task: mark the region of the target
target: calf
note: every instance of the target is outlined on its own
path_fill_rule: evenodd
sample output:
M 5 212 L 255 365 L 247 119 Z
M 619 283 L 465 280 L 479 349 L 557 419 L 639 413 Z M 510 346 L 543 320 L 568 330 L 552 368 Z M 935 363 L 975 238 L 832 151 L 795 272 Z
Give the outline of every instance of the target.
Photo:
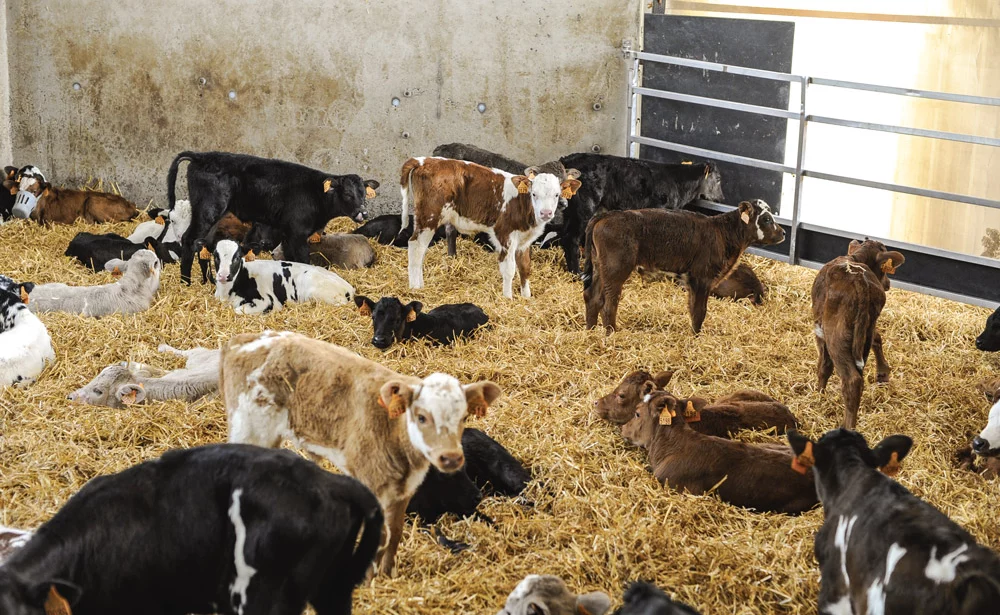
M 51 338 L 45 326 L 28 308 L 30 293 L 35 286 L 32 282 L 20 283 L 0 274 L 0 388 L 11 385 L 24 386 L 33 383 L 48 363 L 55 361 L 55 355 L 51 342 Z
M 408 216 L 408 225 L 404 228 L 401 223 L 400 216 L 392 214 L 378 216 L 355 229 L 352 233 L 375 239 L 380 245 L 391 245 L 397 248 L 406 248 L 410 237 L 413 232 L 413 216 Z M 436 230 L 429 245 L 433 245 L 446 237 L 446 229 L 442 227 Z
M 128 266 L 122 279 L 112 284 L 93 286 L 70 286 L 60 283 L 54 283 L 37 285 L 31 292 L 29 309 L 35 312 L 63 312 L 74 313 L 92 317 L 100 317 L 115 313 L 128 314 L 142 312 L 149 308 L 158 290 L 160 282 L 161 264 L 157 256 L 151 250 L 138 250 L 127 262 Z
M 801 513 L 813 507 L 817 502 L 816 490 L 811 477 L 796 473 L 791 467 L 792 456 L 787 452 L 763 445 L 752 445 L 698 433 L 687 424 L 701 420 L 697 411 L 666 392 L 654 392 L 639 405 L 634 416 L 622 429 L 622 435 L 634 444 L 646 448 L 654 476 L 661 482 L 675 489 L 699 495 L 714 491 L 724 502 L 762 512 Z
M 766 294 L 766 289 L 750 265 L 740 262 L 727 277 L 715 283 L 709 293 L 716 298 L 737 300 L 748 299 L 755 305 L 762 305 Z M 644 283 L 656 282 L 668 278 L 676 284 L 682 283 L 677 277 L 660 272 L 647 272 L 641 266 L 636 268 Z
M 134 243 L 145 244 L 148 238 L 156 239 L 163 248 L 161 259 L 166 263 L 172 263 L 180 260 L 181 240 L 190 224 L 191 218 L 190 202 L 186 200 L 177 200 L 173 210 L 163 209 L 148 210 L 152 220 L 139 224 L 127 240 Z
M 1000 308 L 998 308 L 987 318 L 983 332 L 976 338 L 975 342 L 976 348 L 982 351 L 991 352 L 1000 351 Z
M 690 212 L 678 212 L 653 209 L 607 213 L 593 218 L 587 228 L 585 287 L 586 325 L 588 329 L 596 326 L 599 312 L 603 324 L 610 334 L 617 326 L 617 312 L 622 286 L 638 265 L 646 270 L 666 272 L 677 277 L 688 290 L 688 307 L 694 332 L 699 334 L 706 314 L 708 297 L 712 288 L 735 268 L 741 255 L 751 245 L 773 245 L 784 241 L 784 230 L 775 222 L 767 204 L 758 199 L 751 202 L 741 202 L 738 208 L 724 214 L 710 217 Z
M 12 166 L 6 166 L 3 171 L 2 180 L 2 190 L 0 190 L 0 223 L 13 218 L 12 210 L 15 203 L 15 199 L 18 189 L 15 179 L 18 169 Z
M 845 407 L 843 427 L 854 429 L 863 389 L 863 371 L 870 352 L 875 352 L 878 382 L 888 382 L 890 371 L 882 350 L 882 339 L 876 327 L 890 285 L 888 274 L 893 273 L 906 260 L 899 252 L 887 250 L 881 242 L 867 239 L 863 242 L 852 240 L 846 256 L 837 257 L 825 265 L 817 275 L 811 290 L 815 338 L 818 350 L 817 376 L 819 390 L 823 392 L 834 369 L 842 382 L 842 394 Z
M 29 217 L 41 224 L 72 224 L 78 219 L 91 223 L 123 222 L 134 218 L 139 214 L 135 204 L 118 195 L 87 190 L 79 190 L 53 187 L 47 183 L 43 183 L 34 209 Z
M 34 532 L 1 526 L 0 527 L 0 564 L 1 564 L 29 541 Z
M 209 246 L 216 242 L 208 233 L 211 227 L 226 213 L 232 213 L 238 220 L 272 226 L 277 232 L 279 242 L 284 243 L 288 260 L 300 263 L 309 263 L 307 237 L 323 230 L 331 219 L 341 216 L 351 217 L 360 222 L 368 215 L 365 209 L 366 198 L 374 198 L 379 184 L 376 180 L 364 180 L 358 175 L 334 175 L 289 162 L 246 155 L 220 152 L 193 152 L 185 151 L 175 157 L 168 172 L 168 204 L 173 209 L 178 166 L 188 160 L 187 177 L 188 191 L 192 209 L 192 223 L 182 242 L 181 281 L 190 285 L 190 274 L 195 253 L 194 242 L 203 238 Z
M 477 329 L 486 325 L 490 319 L 482 309 L 470 303 L 440 305 L 426 313 L 422 313 L 422 302 L 414 301 L 404 305 L 397 297 L 383 297 L 377 303 L 364 296 L 355 296 L 354 300 L 362 316 L 372 316 L 374 333 L 371 344 L 384 351 L 397 341 L 404 342 L 414 338 L 427 338 L 437 344 L 449 344 L 459 337 L 471 336 Z
M 256 260 L 251 262 L 245 261 L 238 245 L 229 239 L 219 242 L 213 255 L 217 274 L 215 297 L 221 301 L 230 303 L 238 314 L 261 314 L 282 309 L 286 302 L 303 302 L 311 300 L 337 305 L 349 303 L 354 296 L 354 288 L 335 273 L 319 267 L 284 261 Z
M 167 452 L 160 458 L 88 482 L 0 568 L 0 612 L 11 615 L 64 614 L 83 615 L 127 615 L 138 611 L 160 615 L 215 612 L 228 615 L 299 614 L 310 604 L 318 615 L 350 614 L 353 590 L 364 578 L 378 544 L 383 519 L 377 500 L 354 478 L 334 475 L 289 451 L 267 450 L 252 446 L 216 445 Z
M 516 175 L 457 160 L 421 157 L 408 159 L 402 168 L 401 177 L 402 209 L 401 220 L 406 219 L 409 199 L 414 203 L 414 230 L 408 245 L 409 288 L 423 288 L 423 260 L 434 233 L 440 225 L 451 224 L 459 233 L 487 232 L 498 253 L 504 296 L 511 299 L 515 264 L 521 281 L 521 296 L 530 298 L 530 246 L 543 232 L 545 223 L 554 217 L 560 196 L 568 199 L 579 187 L 578 172 L 573 169 L 566 171 L 566 179 L 560 180 L 555 174 L 542 172 L 536 167 L 525 168 L 524 175 Z
M 894 476 L 912 446 L 911 438 L 901 435 L 888 436 L 872 450 L 860 433 L 837 428 L 815 442 L 793 431 L 787 434 L 799 471 L 806 472 L 811 466 L 826 519 L 815 537 L 815 553 L 821 573 L 818 607 L 821 613 L 874 613 L 927 615 L 941 613 L 963 615 L 995 613 L 1000 600 L 1000 559 L 949 518 L 887 476 Z
M 322 234 L 317 241 L 309 242 L 310 264 L 326 268 L 334 267 L 348 269 L 357 269 L 370 267 L 374 264 L 376 255 L 368 240 L 363 237 L 345 233 Z M 283 246 L 279 245 L 274 250 L 272 255 L 275 260 L 284 260 Z
M 157 239 L 147 238 L 145 245 L 134 243 L 126 238 L 114 233 L 96 234 L 82 232 L 74 236 L 63 255 L 74 258 L 84 266 L 96 271 L 105 270 L 105 265 L 110 261 L 115 259 L 128 260 L 136 253 L 142 250 L 152 250 L 161 261 L 170 260 L 169 251 L 163 247 Z
M 699 198 L 721 202 L 723 198 L 720 173 L 714 164 L 668 164 L 601 154 L 579 153 L 562 157 L 561 161 L 566 167 L 579 169 L 583 186 L 579 195 L 570 202 L 565 213 L 561 241 L 565 253 L 567 270 L 579 274 L 579 259 L 581 240 L 592 216 L 599 210 L 624 210 L 654 208 L 678 209 Z
M 537 575 L 533 574 L 525 577 L 508 596 L 505 606 L 497 615 L 603 615 L 610 610 L 611 600 L 607 594 L 597 591 L 579 595 L 572 593 L 560 578 L 552 575 Z
M 638 581 L 631 584 L 624 594 L 623 599 L 624 604 L 614 615 L 698 615 L 700 614 L 688 605 L 673 600 L 657 587 L 650 583 Z
M 227 411 L 230 441 L 276 447 L 286 438 L 313 455 L 327 459 L 345 473 L 360 480 L 373 491 L 386 512 L 386 538 L 380 557 L 379 573 L 391 575 L 409 501 L 432 465 L 446 474 L 460 470 L 464 462 L 461 440 L 467 415 L 484 416 L 489 404 L 501 394 L 498 386 L 487 381 L 462 386 L 454 377 L 437 373 L 422 379 L 397 373 L 340 347 L 292 333 L 267 331 L 260 335 L 240 334 L 222 346 L 220 386 Z
M 1000 470 L 1000 400 L 996 399 L 996 390 L 987 393 L 993 404 L 989 411 L 986 427 L 971 441 L 971 451 L 983 460 L 990 472 L 994 474 Z

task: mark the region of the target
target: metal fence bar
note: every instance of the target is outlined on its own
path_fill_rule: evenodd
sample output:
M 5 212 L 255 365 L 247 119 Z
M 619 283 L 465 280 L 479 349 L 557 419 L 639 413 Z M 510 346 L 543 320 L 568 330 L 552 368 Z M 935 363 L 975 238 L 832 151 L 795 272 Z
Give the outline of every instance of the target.
M 984 198 L 928 189 L 917 188 L 898 184 L 866 180 L 805 169 L 801 172 L 808 177 L 884 190 L 969 204 L 993 208 L 1000 208 L 1000 202 Z
M 797 120 L 801 119 L 799 113 L 775 108 L 721 100 L 707 97 L 670 92 L 642 87 L 634 87 L 633 91 L 644 96 L 690 103 L 769 116 Z
M 809 115 L 806 121 L 837 126 L 870 130 L 906 135 L 923 137 L 997 147 L 1000 147 L 1000 139 L 957 133 L 906 127 L 820 116 Z
M 993 106 L 1000 106 L 1000 98 L 958 94 L 878 85 L 847 81 L 812 77 L 811 82 L 817 85 L 859 90 L 921 98 Z
M 636 52 L 638 59 L 651 62 L 677 65 L 706 70 L 710 70 L 773 80 L 789 82 L 799 81 L 801 77 L 785 73 L 718 63 L 643 52 Z
M 628 134 L 626 142 L 626 151 L 629 157 L 638 157 L 638 151 L 633 151 L 632 137 L 636 135 L 638 111 L 638 97 L 636 92 L 639 82 L 639 60 L 636 54 L 632 54 L 632 65 L 628 98 L 629 116 L 630 117 Z
M 777 163 L 738 155 L 722 153 L 712 150 L 639 136 L 634 136 L 629 139 L 632 142 L 696 156 L 700 156 L 733 163 L 780 172 L 793 173 L 795 168 Z
M 800 92 L 799 127 L 797 145 L 793 200 L 792 217 L 790 225 L 790 240 L 789 263 L 798 264 L 798 254 L 797 250 L 803 187 L 803 169 L 806 145 L 806 137 L 808 121 L 806 111 L 806 104 L 809 79 L 804 77 L 800 83 Z

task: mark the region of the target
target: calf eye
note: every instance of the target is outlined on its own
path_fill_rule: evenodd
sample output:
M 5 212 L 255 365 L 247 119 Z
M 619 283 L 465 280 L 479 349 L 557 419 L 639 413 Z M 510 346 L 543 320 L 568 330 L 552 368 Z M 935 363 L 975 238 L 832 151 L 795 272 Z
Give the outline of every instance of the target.
M 421 424 L 425 424 L 427 421 L 426 417 L 422 415 L 418 415 L 418 423 Z
M 94 394 L 99 395 L 103 395 L 103 391 L 100 389 L 94 389 L 93 392 Z
M 635 413 L 635 417 L 638 418 L 640 417 L 640 411 L 637 410 Z

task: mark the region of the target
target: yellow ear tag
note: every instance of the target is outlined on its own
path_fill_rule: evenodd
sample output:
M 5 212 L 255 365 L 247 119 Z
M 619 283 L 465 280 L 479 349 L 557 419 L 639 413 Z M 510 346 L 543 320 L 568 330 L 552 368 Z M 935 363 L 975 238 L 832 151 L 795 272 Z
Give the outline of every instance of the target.
M 308 237 L 307 243 L 314 244 L 322 242 L 322 237 L 321 233 L 317 232 Z
M 812 452 L 812 442 L 807 442 L 805 448 L 801 454 L 793 458 L 791 466 L 793 470 L 803 475 L 814 465 L 815 461 Z
M 155 250 L 151 243 L 147 243 L 145 247 L 145 249 L 155 253 Z
M 395 419 L 405 414 L 407 407 L 406 402 L 402 396 L 397 393 L 394 393 L 387 408 L 390 419 Z M 380 397 L 378 402 L 384 406 Z
M 256 256 L 254 254 L 253 250 L 249 250 L 243 259 L 247 262 L 252 262 L 256 260 Z
M 377 195 L 376 190 L 369 186 L 366 186 L 366 198 L 369 199 L 375 198 Z
M 131 391 L 131 392 L 123 396 L 121 400 L 123 404 L 128 405 L 136 403 L 137 393 L 136 389 Z
M 685 421 L 689 423 L 698 422 L 701 420 L 700 412 L 696 409 L 693 403 L 689 400 L 686 406 L 684 415 Z
M 893 265 L 893 262 L 891 258 L 888 258 L 881 266 L 881 270 L 885 273 L 890 274 L 894 274 L 896 269 Z
M 112 269 L 111 273 L 114 277 L 118 277 L 122 275 L 120 268 L 116 266 Z
M 408 322 L 412 322 L 416 320 L 417 316 L 417 312 L 415 310 L 411 309 L 408 313 L 406 317 L 406 321 Z
M 324 192 L 328 192 L 331 188 L 332 184 L 332 180 L 328 179 L 325 179 L 323 184 Z
M 68 601 L 60 595 L 54 586 L 50 586 L 50 588 L 44 607 L 46 615 L 73 615 Z
M 165 220 L 162 215 L 161 216 L 157 216 L 154 221 L 159 224 L 165 224 Z
M 483 397 L 477 397 L 468 402 L 468 412 L 469 414 L 480 418 L 485 416 L 488 408 L 488 404 Z
M 210 260 L 212 257 L 211 253 L 207 250 L 207 248 L 203 246 L 200 252 L 199 253 L 199 258 L 203 260 Z
M 527 194 L 529 191 L 529 184 L 527 181 L 523 181 L 519 183 L 518 188 L 518 193 L 521 194 Z
M 659 425 L 672 425 L 672 418 L 673 414 L 669 408 L 665 407 L 661 412 L 659 419 Z
M 571 188 L 569 187 L 564 187 L 561 192 L 561 198 L 565 199 L 569 200 L 568 199 L 572 198 L 573 194 L 574 194 Z
M 29 293 L 25 291 L 23 287 L 20 290 L 20 297 L 22 302 L 26 305 L 28 305 L 30 300 L 29 295 Z
M 746 212 L 742 212 L 741 215 L 741 219 L 745 224 L 749 224 L 750 220 L 750 215 Z

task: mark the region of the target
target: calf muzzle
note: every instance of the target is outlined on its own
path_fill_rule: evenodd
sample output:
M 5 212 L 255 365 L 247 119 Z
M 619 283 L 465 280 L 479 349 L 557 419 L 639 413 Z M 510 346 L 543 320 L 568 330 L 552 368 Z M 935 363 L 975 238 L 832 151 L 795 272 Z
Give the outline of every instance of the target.
M 445 472 L 454 472 L 460 469 L 464 463 L 464 454 L 461 452 L 454 452 L 450 453 L 444 453 L 439 456 L 438 461 L 438 465 L 441 470 Z
M 974 452 L 981 455 L 990 452 L 990 442 L 987 440 L 980 437 L 975 437 L 973 440 L 971 445 Z

